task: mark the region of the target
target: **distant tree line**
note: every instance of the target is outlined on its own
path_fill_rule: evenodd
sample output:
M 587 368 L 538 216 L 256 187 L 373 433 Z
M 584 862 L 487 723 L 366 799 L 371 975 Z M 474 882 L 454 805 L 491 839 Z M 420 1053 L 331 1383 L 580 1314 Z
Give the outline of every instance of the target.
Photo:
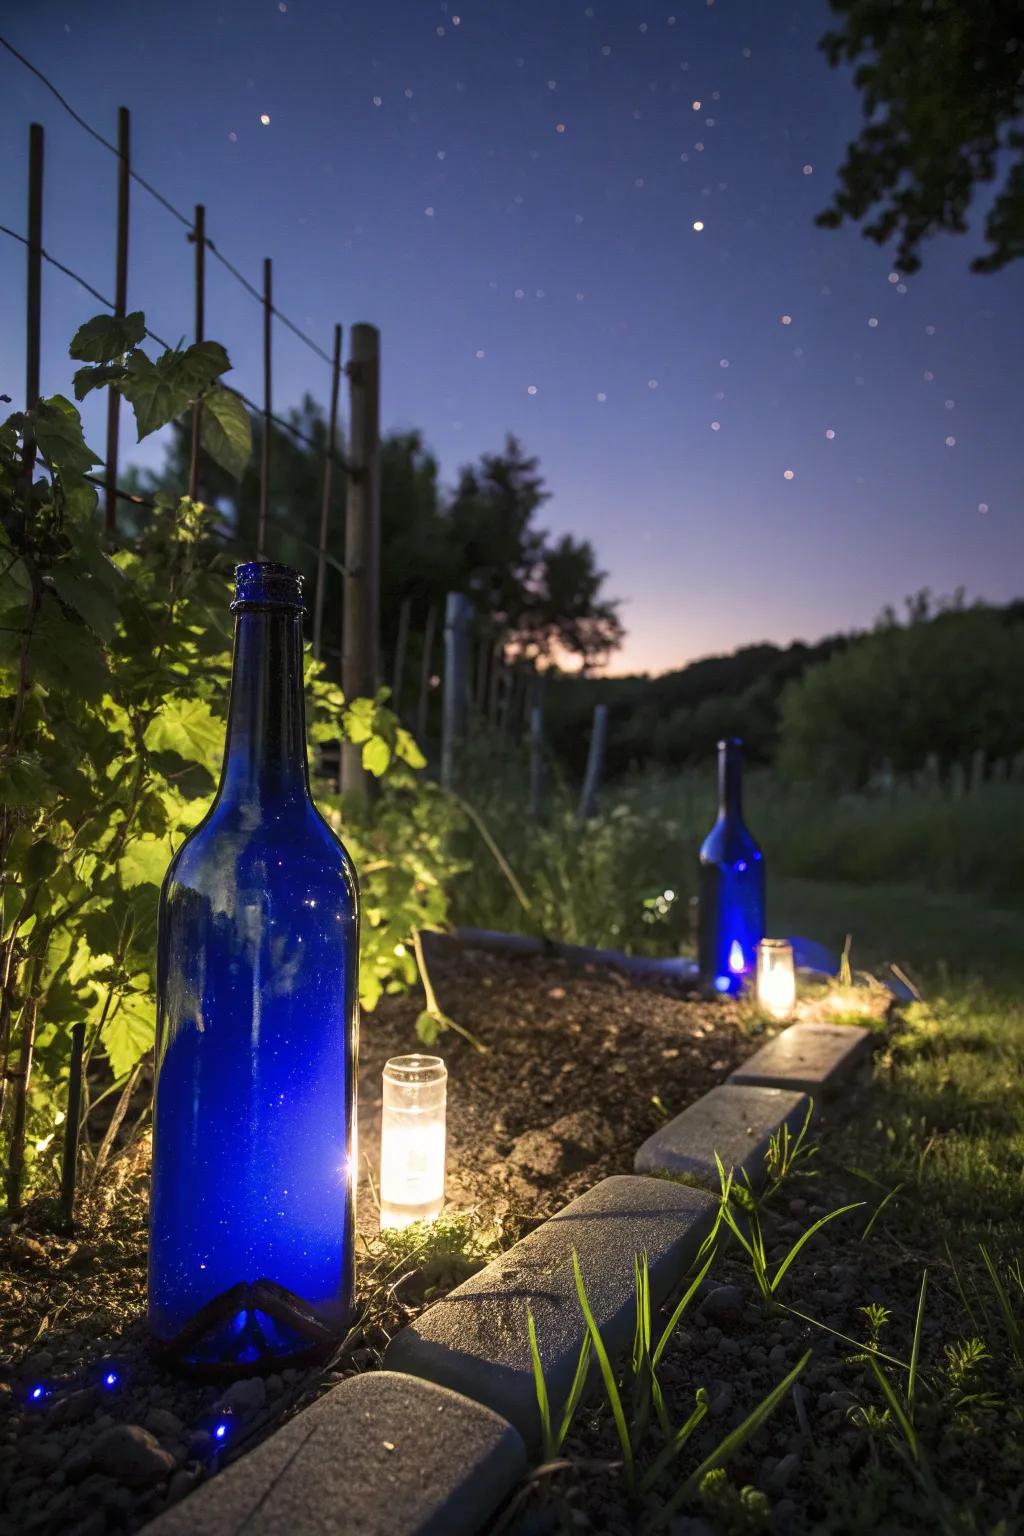
M 813 645 L 759 645 L 699 661 L 661 676 L 556 681 L 549 729 L 554 748 L 574 778 L 583 773 L 592 707 L 602 701 L 609 709 L 607 773 L 612 778 L 643 768 L 675 768 L 712 762 L 719 738 L 734 734 L 745 740 L 748 762 L 777 765 L 788 777 L 827 783 L 836 787 L 861 787 L 888 762 L 895 773 L 918 772 L 932 756 L 944 773 L 957 761 L 967 768 L 977 751 L 994 760 L 1024 751 L 1024 600 L 1003 606 L 965 605 L 961 595 L 938 605 L 924 592 L 907 601 L 903 620 L 889 607 L 870 633 L 829 637 Z
M 625 638 L 616 601 L 605 594 L 605 577 L 590 541 L 547 535 L 536 519 L 549 494 L 537 464 L 514 436 L 507 436 L 503 448 L 461 468 L 453 489 L 442 487 L 437 462 L 416 430 L 387 434 L 381 452 L 381 644 L 387 678 L 403 600 L 410 601 L 410 659 L 415 662 L 428 609 L 435 607 L 439 635 L 447 591 L 467 593 L 481 623 L 505 639 L 510 655 L 559 660 L 566 667 L 588 670 L 608 659 Z M 308 395 L 288 419 L 308 440 L 308 445 L 272 427 L 269 554 L 314 576 L 319 532 L 326 425 L 323 409 Z M 253 416 L 254 453 L 240 483 L 201 455 L 199 485 L 201 498 L 219 507 L 242 547 L 255 548 L 259 508 L 259 473 L 262 420 Z M 177 427 L 161 471 L 134 477 L 138 489 L 181 491 L 188 481 L 190 438 L 187 427 Z M 329 523 L 328 553 L 343 566 L 345 550 L 345 476 L 335 473 Z M 325 636 L 339 645 L 343 576 L 331 567 L 326 587 Z

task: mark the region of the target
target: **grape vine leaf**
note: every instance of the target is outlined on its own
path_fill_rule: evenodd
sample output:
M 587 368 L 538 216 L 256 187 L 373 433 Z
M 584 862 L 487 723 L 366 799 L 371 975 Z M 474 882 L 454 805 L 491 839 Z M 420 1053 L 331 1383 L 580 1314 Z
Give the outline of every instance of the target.
M 361 758 L 363 768 L 376 777 L 381 777 L 388 767 L 390 763 L 392 755 L 391 747 L 383 737 L 374 735 L 366 741 L 362 751 Z
M 108 682 L 108 672 L 104 656 L 96 641 L 85 626 L 66 617 L 53 593 L 44 592 L 41 605 L 32 625 L 28 654 L 29 677 L 49 689 L 62 690 L 91 699 L 100 698 Z M 20 650 L 27 616 L 21 612 L 19 629 L 12 621 L 0 624 L 0 662 L 14 670 Z
M 69 354 L 73 360 L 98 364 L 107 364 L 133 350 L 145 337 L 145 320 L 143 312 L 137 311 L 122 317 L 106 314 L 97 315 L 79 328 L 70 345 Z
M 111 363 L 95 366 L 87 366 L 77 370 L 72 378 L 76 400 L 80 401 L 91 391 L 111 383 L 121 384 L 127 373 L 125 366 L 119 363 Z
M 115 1078 L 123 1078 L 153 1045 L 155 1040 L 155 1006 L 152 998 L 146 994 L 132 991 L 124 993 L 119 1005 L 105 1024 L 101 1032 L 101 1038 Z
M 223 346 L 212 341 L 195 344 L 184 351 L 166 352 L 154 363 L 142 351 L 135 351 L 127 361 L 125 377 L 118 386 L 131 404 L 135 415 L 139 440 L 176 418 L 222 374 L 231 366 Z
M 147 726 L 144 738 L 145 746 L 152 751 L 172 751 L 189 760 L 197 759 L 204 762 L 219 753 L 223 743 L 224 722 L 213 714 L 208 703 L 202 699 L 187 699 L 171 697 L 163 705 Z
M 64 560 L 56 563 L 50 573 L 53 584 L 61 601 L 73 609 L 105 643 L 111 641 L 118 614 L 118 605 L 110 588 L 104 585 L 88 572 L 83 570 L 77 560 Z
M 218 384 L 203 396 L 201 431 L 202 446 L 218 464 L 236 479 L 241 479 L 252 453 L 252 437 L 249 416 L 239 397 L 231 391 Z
M 35 411 L 35 435 L 38 448 L 48 463 L 63 476 L 79 478 L 100 461 L 85 444 L 80 418 L 73 404 L 60 394 L 39 401 Z

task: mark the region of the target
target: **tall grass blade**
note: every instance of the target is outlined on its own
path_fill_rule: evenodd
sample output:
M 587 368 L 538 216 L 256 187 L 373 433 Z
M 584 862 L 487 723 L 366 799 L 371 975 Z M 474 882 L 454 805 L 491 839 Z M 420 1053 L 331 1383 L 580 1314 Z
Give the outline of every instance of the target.
M 591 1350 L 590 1334 L 585 1334 L 578 1359 L 574 1378 L 563 1408 L 562 1414 L 554 1444 L 555 1454 L 560 1453 L 570 1429 L 587 1381 Z
M 706 1416 L 709 1409 L 708 1397 L 705 1389 L 700 1388 L 696 1395 L 696 1405 L 690 1416 L 680 1427 L 645 1472 L 639 1486 L 640 1493 L 646 1493 L 652 1489 L 660 1477 L 678 1456 L 695 1430 Z
M 656 1368 L 681 1319 L 708 1272 L 716 1256 L 716 1251 L 712 1252 L 679 1301 L 662 1333 L 651 1359 L 652 1367 Z
M 770 1289 L 773 1295 L 785 1274 L 808 1241 L 826 1224 L 849 1211 L 861 1207 L 865 1202 L 856 1202 L 837 1209 L 820 1218 L 800 1236 L 780 1265 L 770 1284 Z
M 1024 1365 L 1024 1330 L 1015 1312 L 1002 1280 L 988 1250 L 984 1244 L 979 1244 L 981 1255 L 989 1275 L 1008 1337 L 1011 1349 L 1018 1365 Z
M 549 1397 L 538 1346 L 535 1324 L 532 1309 L 527 1305 L 526 1316 L 534 1385 L 541 1427 L 543 1451 L 545 1461 L 553 1460 L 557 1450 L 552 1434 L 551 1418 Z
M 623 1455 L 624 1471 L 627 1486 L 632 1492 L 635 1482 L 635 1471 L 633 1449 L 617 1382 L 602 1338 L 587 1297 L 577 1252 L 574 1248 L 572 1257 L 577 1294 L 605 1388 Z
M 898 1195 L 905 1186 L 902 1182 L 889 1191 L 878 1204 L 865 1226 L 861 1235 L 861 1241 L 865 1241 L 869 1236 L 875 1224 L 890 1201 Z
M 704 1476 L 710 1471 L 725 1464 L 767 1420 L 781 1403 L 808 1364 L 813 1352 L 808 1349 L 797 1364 L 738 1427 L 726 1435 L 723 1439 L 664 1505 L 656 1513 L 645 1529 L 645 1533 L 654 1531 L 665 1525 L 682 1505 L 692 1498 L 699 1488 Z
M 869 1363 L 887 1403 L 902 1431 L 915 1463 L 919 1460 L 919 1448 L 916 1432 L 890 1382 L 873 1357 L 869 1357 Z
M 917 1376 L 918 1372 L 928 1272 L 926 1268 L 922 1274 L 914 1326 L 908 1376 L 906 1399 L 906 1410 L 912 1424 L 914 1419 L 914 1407 Z

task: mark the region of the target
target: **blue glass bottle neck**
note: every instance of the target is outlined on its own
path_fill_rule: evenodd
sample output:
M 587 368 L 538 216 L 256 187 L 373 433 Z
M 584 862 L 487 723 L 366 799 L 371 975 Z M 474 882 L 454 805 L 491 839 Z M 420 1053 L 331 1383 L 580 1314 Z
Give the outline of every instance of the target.
M 257 803 L 263 808 L 310 798 L 305 736 L 301 611 L 287 608 L 250 608 L 237 613 L 225 757 L 218 797 L 219 801 Z
M 742 822 L 742 759 L 739 751 L 729 746 L 720 751 L 718 767 L 719 819 L 731 823 Z

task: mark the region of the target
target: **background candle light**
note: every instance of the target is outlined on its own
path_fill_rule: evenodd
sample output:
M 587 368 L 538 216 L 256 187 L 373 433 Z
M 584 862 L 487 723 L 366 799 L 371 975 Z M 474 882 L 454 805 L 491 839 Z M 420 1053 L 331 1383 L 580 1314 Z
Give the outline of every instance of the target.
M 773 1018 L 781 1021 L 790 1017 L 795 1003 L 796 989 L 793 949 L 789 941 L 765 938 L 759 942 L 757 952 L 757 998 L 760 1008 Z
M 423 1055 L 409 1055 L 390 1059 L 383 1069 L 383 1101 L 381 1138 L 380 1227 L 402 1228 L 418 1220 L 432 1221 L 440 1214 L 444 1201 L 447 1071 L 441 1058 Z

